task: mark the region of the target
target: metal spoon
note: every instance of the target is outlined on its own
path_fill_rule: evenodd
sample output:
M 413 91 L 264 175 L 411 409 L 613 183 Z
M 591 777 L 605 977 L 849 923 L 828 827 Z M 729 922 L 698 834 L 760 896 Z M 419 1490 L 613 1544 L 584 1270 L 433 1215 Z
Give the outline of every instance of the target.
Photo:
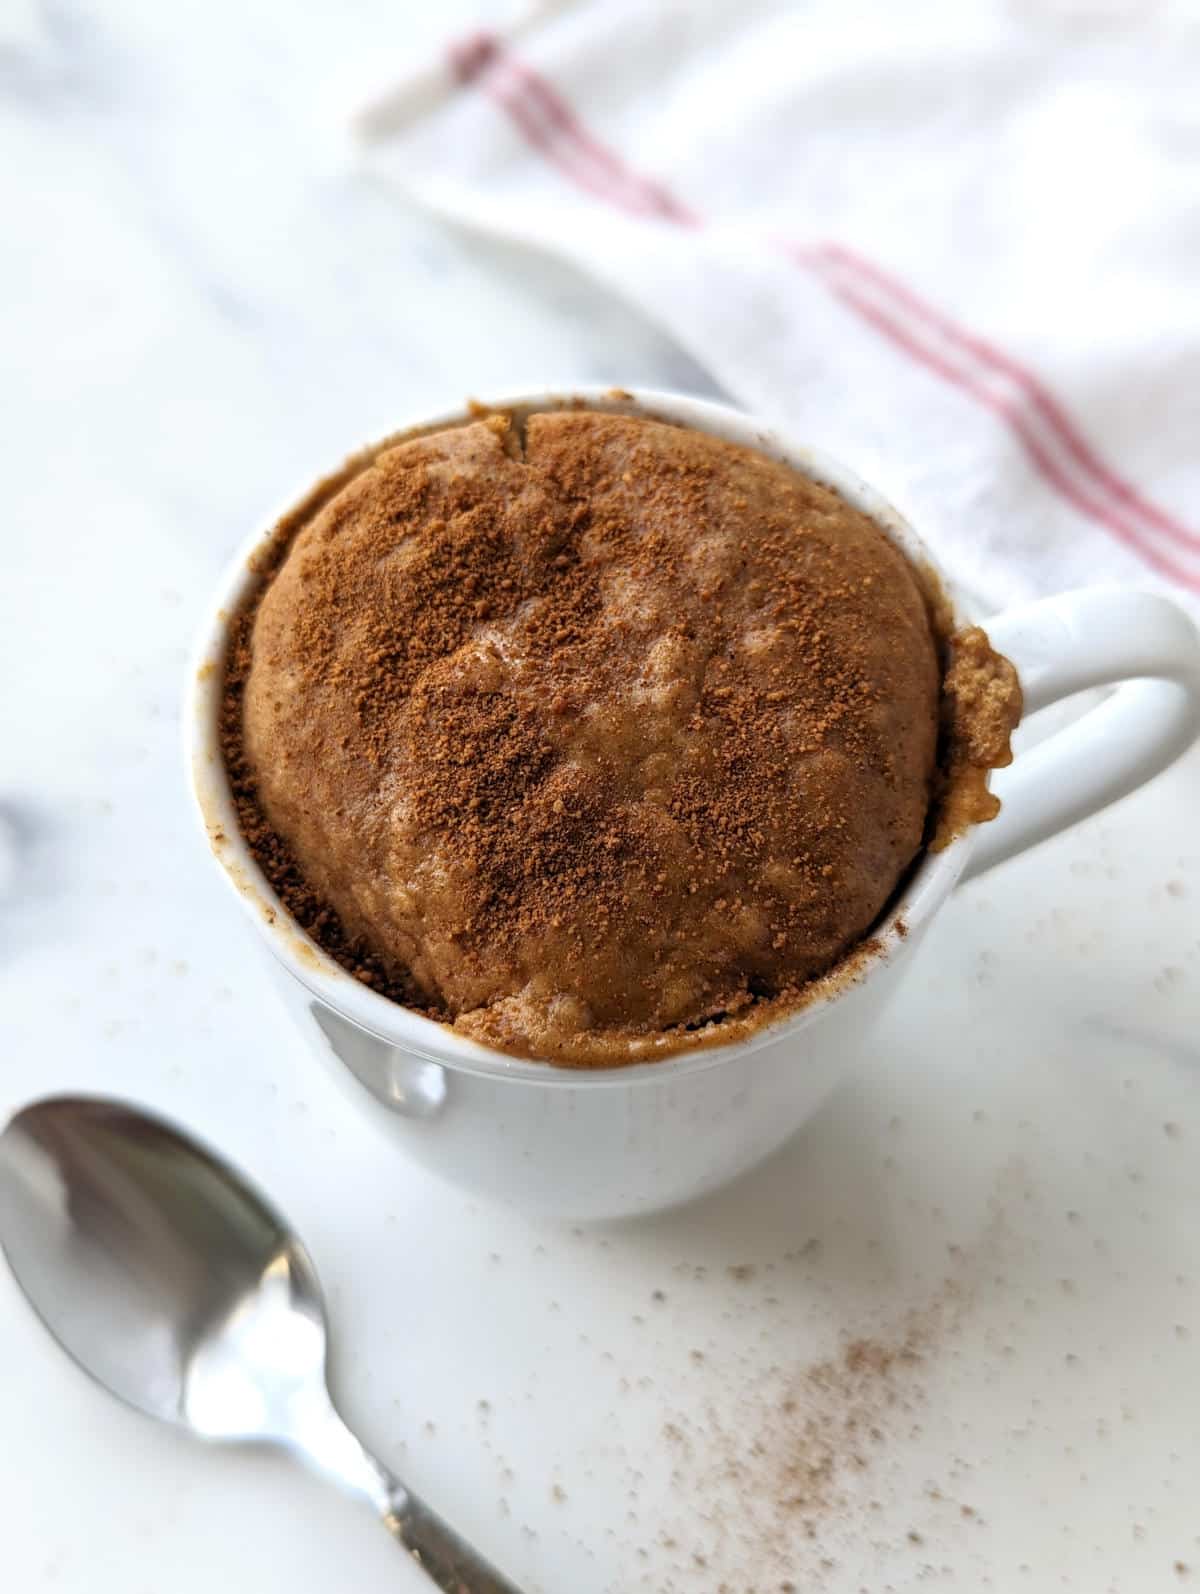
M 263 1441 L 280 1445 L 377 1509 L 385 1524 L 437 1587 L 452 1594 L 520 1594 L 367 1452 L 336 1413 L 325 1382 L 326 1329 L 320 1284 L 307 1252 L 266 1200 L 229 1165 L 169 1125 L 121 1103 L 97 1098 L 65 1097 L 36 1102 L 16 1115 L 0 1137 L 0 1242 L 17 1280 L 49 1331 L 87 1373 L 130 1406 L 210 1440 Z

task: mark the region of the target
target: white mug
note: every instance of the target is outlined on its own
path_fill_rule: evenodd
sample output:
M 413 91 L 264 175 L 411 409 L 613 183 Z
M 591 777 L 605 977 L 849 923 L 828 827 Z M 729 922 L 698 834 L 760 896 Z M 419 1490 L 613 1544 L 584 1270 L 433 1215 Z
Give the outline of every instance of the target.
M 1138 787 L 1172 762 L 1200 733 L 1200 637 L 1184 612 L 1168 599 L 1144 593 L 1095 588 L 1047 599 L 987 621 L 989 639 L 1019 668 L 1027 715 L 1084 689 L 1121 683 L 1103 703 L 1023 755 L 993 782 L 1004 808 L 996 821 L 969 829 L 942 851 L 926 853 L 876 931 L 879 949 L 858 975 L 744 1039 L 623 1068 L 585 1071 L 523 1060 L 486 1048 L 372 991 L 343 970 L 291 920 L 240 835 L 217 738 L 228 624 L 252 588 L 254 556 L 273 536 L 274 520 L 243 548 L 216 596 L 190 677 L 187 725 L 189 775 L 212 851 L 269 948 L 283 993 L 305 1031 L 364 1106 L 384 1120 L 406 1151 L 430 1169 L 479 1194 L 559 1218 L 587 1220 L 628 1216 L 674 1205 L 713 1189 L 764 1159 L 798 1129 L 869 1047 L 878 1017 L 929 923 L 957 884 L 1052 835 Z M 534 410 L 573 406 L 670 420 L 767 453 L 830 485 L 873 518 L 913 561 L 938 568 L 905 520 L 853 473 L 730 408 L 680 395 L 581 390 L 566 394 L 533 394 L 497 401 L 492 408 Z M 301 515 L 314 511 L 395 437 L 371 446 L 302 500 Z M 462 423 L 466 412 L 420 421 L 422 432 Z

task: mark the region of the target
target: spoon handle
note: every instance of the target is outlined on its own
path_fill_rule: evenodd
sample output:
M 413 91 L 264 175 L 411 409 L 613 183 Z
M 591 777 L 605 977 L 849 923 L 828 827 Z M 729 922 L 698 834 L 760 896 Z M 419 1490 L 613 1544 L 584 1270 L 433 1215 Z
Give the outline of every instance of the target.
M 388 1507 L 382 1519 L 389 1530 L 436 1586 L 446 1594 L 521 1594 L 520 1590 L 486 1561 L 452 1528 L 418 1497 L 396 1484 L 391 1492 Z

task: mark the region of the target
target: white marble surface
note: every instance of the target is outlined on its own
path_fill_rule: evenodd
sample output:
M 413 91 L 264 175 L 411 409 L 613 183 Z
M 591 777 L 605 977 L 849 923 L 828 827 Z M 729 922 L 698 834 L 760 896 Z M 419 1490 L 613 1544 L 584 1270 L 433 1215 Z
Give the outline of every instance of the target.
M 83 1087 L 138 1097 L 186 1121 L 250 1167 L 294 1215 L 320 1264 L 336 1320 L 335 1387 L 367 1439 L 531 1590 L 577 1594 L 908 1588 L 1156 1591 L 1200 1579 L 1200 1412 L 1195 1393 L 1200 1324 L 1200 837 L 1200 755 L 1112 813 L 962 893 L 930 937 L 880 1056 L 765 1170 L 689 1211 L 616 1231 L 573 1233 L 474 1206 L 405 1165 L 294 1041 L 192 825 L 178 750 L 178 700 L 188 636 L 218 568 L 248 527 L 349 446 L 420 406 L 553 377 L 700 386 L 704 377 L 619 307 L 560 271 L 408 216 L 345 167 L 333 132 L 346 87 L 468 19 L 462 0 L 425 9 L 362 0 L 319 16 L 257 3 L 158 6 L 11 3 L 0 15 L 1 444 L 7 485 L 0 637 L 6 685 L 0 803 L 0 1113 L 41 1092 Z M 207 1453 L 116 1408 L 61 1361 L 0 1270 L 0 1588 L 114 1594 L 417 1588 L 420 1581 L 371 1521 L 272 1457 Z M 852 1383 L 811 1374 L 850 1334 L 897 1346 L 913 1330 L 920 1359 Z M 827 1486 L 802 1485 L 821 1444 L 804 1427 L 861 1419 Z

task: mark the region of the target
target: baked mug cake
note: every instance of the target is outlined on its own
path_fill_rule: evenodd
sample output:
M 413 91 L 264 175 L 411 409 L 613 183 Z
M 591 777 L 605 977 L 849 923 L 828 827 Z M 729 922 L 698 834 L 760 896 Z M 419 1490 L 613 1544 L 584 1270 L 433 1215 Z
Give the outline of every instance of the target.
M 188 680 L 188 776 L 215 865 L 256 930 L 285 1007 L 354 1107 L 408 1158 L 477 1195 L 571 1222 L 632 1216 L 690 1200 L 754 1166 L 794 1134 L 856 1065 L 887 1050 L 886 1013 L 956 884 L 1046 839 L 1148 781 L 1195 741 L 1200 725 L 1200 640 L 1182 608 L 1156 593 L 1098 589 L 1063 593 L 988 618 L 987 637 L 1020 671 L 1026 715 L 1092 687 L 1114 686 L 1099 705 L 1024 752 L 995 779 L 1004 808 L 993 823 L 985 767 L 1001 760 L 1015 705 L 1012 676 L 977 630 L 955 628 L 916 530 L 851 470 L 735 409 L 682 395 L 594 390 L 509 396 L 483 411 L 417 416 L 418 425 L 364 448 L 249 539 L 211 599 Z
M 883 526 L 834 488 L 755 448 L 647 415 L 564 407 L 481 414 L 377 448 L 281 524 L 256 561 L 256 579 L 233 623 L 223 666 L 220 743 L 241 833 L 282 905 L 317 944 L 366 987 L 493 1050 L 564 1066 L 603 1069 L 744 1039 L 859 971 L 874 953 L 873 930 L 922 857 L 996 812 L 987 771 L 1007 763 L 1022 701 L 1015 670 L 977 627 L 956 631 L 933 575 L 912 563 Z

